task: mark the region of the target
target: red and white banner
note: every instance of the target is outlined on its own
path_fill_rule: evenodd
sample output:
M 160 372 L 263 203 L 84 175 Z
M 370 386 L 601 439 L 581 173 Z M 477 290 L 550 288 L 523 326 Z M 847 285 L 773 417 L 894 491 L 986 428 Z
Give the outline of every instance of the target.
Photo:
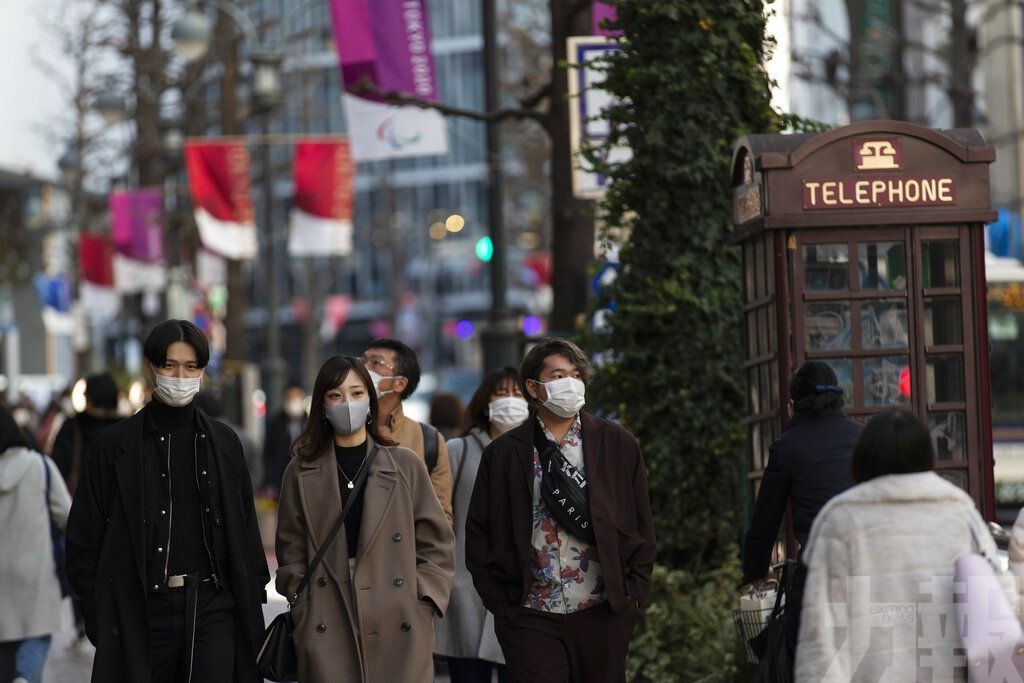
M 229 259 L 242 260 L 254 258 L 257 253 L 257 241 L 250 190 L 250 157 L 243 139 L 220 139 L 215 141 L 191 141 L 185 144 L 185 156 L 196 221 L 202 242 L 205 247 Z
M 296 143 L 294 159 L 294 195 L 288 249 L 291 256 L 325 256 L 348 255 L 352 250 L 352 220 L 354 169 L 347 138 L 332 140 L 304 140 Z
M 138 190 L 115 192 L 108 197 L 112 225 L 114 252 L 112 261 L 115 290 L 126 294 L 143 292 L 152 293 L 162 292 L 167 287 L 167 274 L 163 259 L 163 201 L 162 192 L 158 187 Z
M 113 250 L 111 242 L 106 236 L 84 232 L 79 235 L 79 271 L 80 275 L 79 294 L 79 304 L 90 318 L 97 321 L 114 319 L 120 309 L 121 299 L 114 287 L 114 275 L 112 261 Z

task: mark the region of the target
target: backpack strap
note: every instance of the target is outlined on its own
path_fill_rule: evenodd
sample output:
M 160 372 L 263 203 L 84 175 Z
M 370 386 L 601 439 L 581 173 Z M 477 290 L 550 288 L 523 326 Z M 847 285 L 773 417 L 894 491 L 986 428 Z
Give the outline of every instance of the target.
M 424 444 L 424 459 L 428 469 L 428 473 L 432 473 L 436 466 L 439 458 L 439 438 L 437 430 L 426 424 L 420 423 Z

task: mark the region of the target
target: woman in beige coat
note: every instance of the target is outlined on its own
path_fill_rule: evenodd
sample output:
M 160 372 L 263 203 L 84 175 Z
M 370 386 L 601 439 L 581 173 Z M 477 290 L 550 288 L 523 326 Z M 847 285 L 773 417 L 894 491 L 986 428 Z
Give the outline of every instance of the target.
M 279 566 L 275 587 L 293 602 L 299 683 L 325 683 L 337 681 L 432 682 L 433 620 L 447 608 L 453 578 L 454 536 L 432 487 L 426 467 L 413 451 L 398 447 L 378 433 L 376 423 L 377 401 L 369 374 L 356 358 L 334 356 L 323 365 L 316 379 L 307 427 L 296 442 L 296 456 L 288 465 L 282 481 L 276 544 Z M 344 525 L 315 570 L 304 595 L 294 595 L 307 568 L 353 491 L 357 497 Z M 361 492 L 351 488 L 372 449 L 378 449 Z

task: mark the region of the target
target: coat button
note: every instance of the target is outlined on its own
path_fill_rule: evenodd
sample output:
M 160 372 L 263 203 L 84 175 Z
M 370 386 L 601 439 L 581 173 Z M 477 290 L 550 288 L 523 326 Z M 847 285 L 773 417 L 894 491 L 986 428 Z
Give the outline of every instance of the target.
M 319 623 L 316 628 L 317 632 L 322 634 L 322 633 L 326 632 L 327 628 L 325 624 L 323 623 Z
M 400 577 L 395 579 L 393 583 L 397 587 L 401 587 L 404 583 L 404 579 Z
M 322 587 L 326 586 L 327 582 L 326 578 L 324 577 L 320 577 L 317 581 L 317 585 L 321 587 Z
M 393 535 L 392 540 L 395 542 L 400 542 L 402 539 L 402 534 L 397 532 Z
M 407 622 L 403 622 L 400 627 L 403 632 L 408 632 L 412 629 L 411 625 Z

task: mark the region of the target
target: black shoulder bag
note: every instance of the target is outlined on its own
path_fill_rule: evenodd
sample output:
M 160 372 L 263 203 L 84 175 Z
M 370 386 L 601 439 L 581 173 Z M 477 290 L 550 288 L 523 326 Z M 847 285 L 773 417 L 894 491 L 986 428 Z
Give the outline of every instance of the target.
M 543 429 L 538 421 L 534 428 L 534 442 L 542 467 L 541 496 L 559 525 L 568 532 L 577 538 L 591 544 L 597 543 L 592 525 L 588 499 L 587 481 L 583 474 L 566 459 L 558 446 L 544 435 Z
M 258 671 L 262 678 L 280 682 L 297 681 L 297 657 L 293 639 L 294 623 L 291 614 L 292 606 L 307 587 L 313 573 L 339 532 L 367 477 L 378 448 L 374 447 L 367 456 L 367 460 L 353 483 L 354 487 L 347 500 L 340 515 L 321 545 L 317 553 L 308 566 L 296 592 L 289 601 L 287 610 L 276 617 L 266 629 L 262 645 L 257 656 Z

